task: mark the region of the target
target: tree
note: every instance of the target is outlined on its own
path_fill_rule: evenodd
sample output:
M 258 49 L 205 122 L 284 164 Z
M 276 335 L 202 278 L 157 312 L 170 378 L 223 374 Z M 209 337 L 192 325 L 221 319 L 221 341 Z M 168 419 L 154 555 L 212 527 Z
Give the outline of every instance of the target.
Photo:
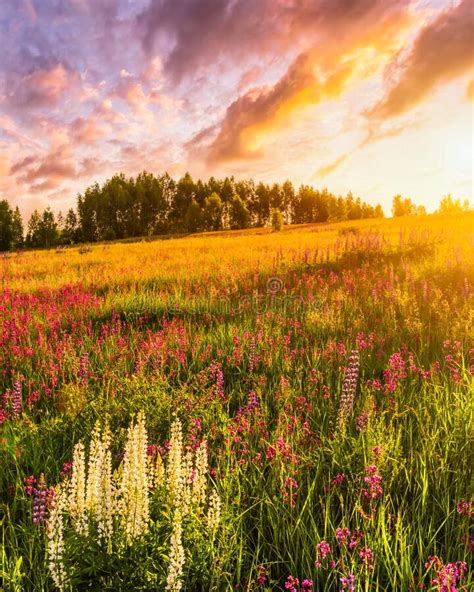
M 188 207 L 195 195 L 195 185 L 190 174 L 188 172 L 178 181 L 173 197 L 170 214 L 168 219 L 170 224 L 169 229 L 172 230 L 177 231 L 181 230 Z
M 12 215 L 12 247 L 16 249 L 23 247 L 24 235 L 23 220 L 18 206 L 17 206 L 14 211 Z
M 231 229 L 241 229 L 246 228 L 250 226 L 250 213 L 246 205 L 239 195 L 235 195 L 231 203 L 230 220 L 230 225 Z
M 283 216 L 280 210 L 276 208 L 273 208 L 271 212 L 271 224 L 274 232 L 275 231 L 281 231 L 283 226 Z
M 270 191 L 269 186 L 263 183 L 259 183 L 256 189 L 255 194 L 255 203 L 253 204 L 253 208 L 256 215 L 256 222 L 257 226 L 265 226 L 269 220 L 270 214 Z
M 13 237 L 13 213 L 7 200 L 0 200 L 0 251 L 8 251 L 12 247 Z
M 61 229 L 60 240 L 61 244 L 67 245 L 75 243 L 79 241 L 80 230 L 77 215 L 71 207 L 67 213 L 64 219 L 63 225 Z
M 424 206 L 418 206 L 409 198 L 403 198 L 400 194 L 394 196 L 392 204 L 392 213 L 394 217 L 409 216 L 422 215 L 426 214 L 426 210 Z
M 116 174 L 101 185 L 94 183 L 77 196 L 76 209 L 70 209 L 64 217 L 59 213 L 56 218 L 49 208 L 43 213 L 33 212 L 28 223 L 26 241 L 23 241 L 23 225 L 18 207 L 13 213 L 2 205 L 3 242 L 15 248 L 25 244 L 30 248 L 104 240 L 110 240 L 182 231 L 195 232 L 203 230 L 237 229 L 271 224 L 274 208 L 282 214 L 284 223 L 310 223 L 384 216 L 381 207 L 368 204 L 350 193 L 345 198 L 331 193 L 326 189 L 318 190 L 308 185 L 301 186 L 296 194 L 290 181 L 270 186 L 261 182 L 257 187 L 252 179 L 236 181 L 232 176 L 224 179 L 209 178 L 207 182 L 200 180 L 194 181 L 188 172 L 177 183 L 166 173 L 157 176 L 144 170 L 135 178 L 127 177 L 122 173 Z M 397 213 L 407 205 L 410 215 L 422 213 L 424 209 L 397 195 L 394 199 Z M 442 208 L 453 208 L 452 201 L 444 200 Z M 11 231 L 10 216 L 7 211 L 13 215 L 13 226 Z
M 48 206 L 43 212 L 39 220 L 38 227 L 39 247 L 50 247 L 56 245 L 58 240 L 58 229 L 54 214 Z
M 186 212 L 184 221 L 186 230 L 189 232 L 197 232 L 201 229 L 202 223 L 202 212 L 200 207 L 196 200 L 192 199 L 191 203 L 190 203 Z
M 216 193 L 212 193 L 209 197 L 207 197 L 204 203 L 203 214 L 203 220 L 205 229 L 215 231 L 222 229 L 222 212 L 223 206 L 222 202 L 220 198 Z
M 374 209 L 374 217 L 377 218 L 384 218 L 384 212 L 382 206 L 379 204 L 377 204 Z
M 465 200 L 461 203 L 461 199 L 453 199 L 451 195 L 452 194 L 448 194 L 441 199 L 437 212 L 441 214 L 454 213 L 464 213 L 470 210 L 469 200 Z

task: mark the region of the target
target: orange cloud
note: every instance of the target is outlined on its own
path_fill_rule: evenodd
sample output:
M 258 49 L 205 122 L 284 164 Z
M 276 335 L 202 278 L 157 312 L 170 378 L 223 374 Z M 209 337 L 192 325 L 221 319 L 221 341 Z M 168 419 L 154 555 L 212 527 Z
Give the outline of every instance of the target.
M 339 157 L 330 163 L 319 168 L 317 172 L 313 177 L 324 177 L 329 175 L 337 169 L 348 157 L 350 153 L 346 153 Z
M 474 79 L 471 79 L 468 84 L 466 90 L 466 99 L 472 101 L 474 100 Z
M 286 124 L 294 114 L 309 106 L 339 97 L 348 87 L 351 82 L 364 79 L 375 73 L 384 61 L 398 50 L 405 30 L 410 22 L 409 14 L 402 12 L 392 13 L 369 27 L 352 32 L 347 38 L 347 47 L 336 43 L 328 48 L 317 46 L 306 52 L 301 53 L 292 63 L 285 74 L 273 87 L 264 89 L 253 89 L 237 99 L 229 106 L 223 119 L 217 129 L 217 135 L 208 147 L 208 163 L 214 163 L 237 159 L 257 157 L 261 155 L 259 140 L 269 132 Z M 211 130 L 206 130 L 195 136 L 196 142 L 208 136 Z
M 421 31 L 408 54 L 400 61 L 399 55 L 388 70 L 389 76 L 399 78 L 383 99 L 369 112 L 370 116 L 381 119 L 397 116 L 414 107 L 438 86 L 470 71 L 474 66 L 473 54 L 474 47 L 472 34 L 474 27 L 474 12 L 472 8 L 472 0 L 463 0 L 456 6 L 446 11 Z

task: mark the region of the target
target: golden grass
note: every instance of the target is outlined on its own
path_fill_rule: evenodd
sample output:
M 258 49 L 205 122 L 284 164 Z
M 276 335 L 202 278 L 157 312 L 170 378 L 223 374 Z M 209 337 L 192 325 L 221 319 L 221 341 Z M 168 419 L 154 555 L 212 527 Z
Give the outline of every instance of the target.
M 454 255 L 472 258 L 474 246 L 474 212 L 460 215 L 436 215 L 408 218 L 350 221 L 339 223 L 288 226 L 276 233 L 267 228 L 190 235 L 183 238 L 145 240 L 129 243 L 93 244 L 88 252 L 81 253 L 81 247 L 74 247 L 61 252 L 54 250 L 29 251 L 0 257 L 0 288 L 26 292 L 44 288 L 57 288 L 63 285 L 79 283 L 110 288 L 157 280 L 168 286 L 172 284 L 180 285 L 204 280 L 213 284 L 218 278 L 220 285 L 231 287 L 234 279 L 258 269 L 260 273 L 268 273 L 285 263 L 290 265 L 292 260 L 301 256 L 306 250 L 324 252 L 331 258 L 334 248 L 344 243 L 347 232 L 353 229 L 360 234 L 379 234 L 389 245 L 396 245 L 403 241 L 413 242 L 417 239 L 434 242 L 446 257 Z

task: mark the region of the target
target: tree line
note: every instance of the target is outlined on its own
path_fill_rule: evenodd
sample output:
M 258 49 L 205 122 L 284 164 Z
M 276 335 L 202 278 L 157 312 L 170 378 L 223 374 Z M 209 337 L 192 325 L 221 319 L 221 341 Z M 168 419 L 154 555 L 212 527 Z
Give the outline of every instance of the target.
M 319 223 L 384 217 L 381 205 L 372 206 L 349 193 L 345 196 L 337 196 L 326 189 L 320 190 L 304 184 L 297 191 L 289 180 L 282 184 L 256 183 L 252 180 L 237 181 L 233 177 L 222 179 L 210 178 L 206 183 L 200 180 L 194 181 L 188 172 L 177 182 L 167 174 L 159 175 L 143 172 L 135 178 L 117 174 L 100 185 L 96 183 L 77 196 L 76 209 L 72 208 L 65 214 L 54 214 L 50 208 L 32 213 L 25 230 L 18 206 L 13 211 L 6 200 L 0 201 L 0 251 L 22 248 L 36 248 L 176 233 L 186 233 L 260 227 L 271 224 L 277 230 L 283 224 Z M 393 216 L 421 214 L 423 210 L 409 199 L 395 196 L 392 210 Z M 444 206 L 453 209 L 465 207 L 459 201 L 450 199 Z

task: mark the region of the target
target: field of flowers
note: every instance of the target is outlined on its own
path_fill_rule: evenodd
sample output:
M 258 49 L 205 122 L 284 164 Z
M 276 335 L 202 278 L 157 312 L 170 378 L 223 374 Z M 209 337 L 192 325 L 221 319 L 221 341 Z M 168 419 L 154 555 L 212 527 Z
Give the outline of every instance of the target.
M 185 238 L 11 254 L 0 259 L 0 518 L 2 530 L 1 588 L 6 592 L 55 590 L 336 591 L 472 590 L 473 515 L 474 221 L 473 215 L 437 216 L 292 227 L 274 233 L 266 229 L 197 235 Z

